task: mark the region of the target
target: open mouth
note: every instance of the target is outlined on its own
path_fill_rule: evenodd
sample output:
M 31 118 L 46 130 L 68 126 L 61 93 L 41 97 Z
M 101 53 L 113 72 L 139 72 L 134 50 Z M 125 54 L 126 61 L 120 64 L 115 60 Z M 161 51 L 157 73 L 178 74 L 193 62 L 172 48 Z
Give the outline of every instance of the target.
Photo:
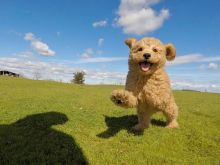
M 144 72 L 148 72 L 153 64 L 149 62 L 145 61 L 144 62 L 140 62 L 139 65 L 140 65 L 140 69 Z

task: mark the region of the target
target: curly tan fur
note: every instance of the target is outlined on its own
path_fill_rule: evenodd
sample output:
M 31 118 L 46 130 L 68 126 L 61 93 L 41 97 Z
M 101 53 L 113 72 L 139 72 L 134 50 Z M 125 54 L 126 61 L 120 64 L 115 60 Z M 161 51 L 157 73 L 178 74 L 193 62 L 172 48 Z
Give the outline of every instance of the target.
M 178 108 L 175 102 L 172 92 L 169 78 L 164 68 L 166 60 L 174 60 L 176 53 L 174 46 L 171 44 L 162 44 L 159 39 L 151 38 L 144 38 L 139 41 L 133 38 L 129 38 L 124 42 L 129 46 L 130 50 L 129 60 L 128 61 L 129 65 L 129 69 L 126 82 L 126 86 L 124 90 L 114 90 L 112 93 L 111 100 L 117 105 L 127 108 L 136 107 L 137 109 L 138 120 L 138 124 L 133 127 L 136 131 L 141 131 L 148 127 L 150 123 L 150 119 L 153 114 L 160 111 L 166 116 L 168 128 L 175 128 L 179 126 L 176 120 L 178 115 Z M 149 57 L 146 58 L 146 52 Z M 141 63 L 147 64 L 142 66 Z

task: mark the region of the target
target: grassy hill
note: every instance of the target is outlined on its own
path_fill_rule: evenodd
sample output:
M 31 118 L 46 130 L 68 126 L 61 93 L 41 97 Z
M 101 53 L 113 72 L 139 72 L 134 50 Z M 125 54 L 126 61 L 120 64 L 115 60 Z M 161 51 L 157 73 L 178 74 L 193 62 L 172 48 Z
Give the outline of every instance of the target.
M 109 99 L 110 94 L 112 90 L 121 87 L 115 86 L 82 86 L 70 84 L 42 81 L 36 81 L 17 78 L 12 78 L 0 77 L 0 164 L 88 164 L 195 164 L 220 164 L 220 94 L 183 91 L 178 91 L 174 92 L 175 97 L 178 105 L 180 114 L 179 119 L 180 129 L 164 129 L 165 119 L 161 114 L 154 115 L 152 121 L 151 127 L 139 136 L 129 133 L 130 127 L 134 125 L 137 121 L 134 109 L 124 109 L 114 106 Z

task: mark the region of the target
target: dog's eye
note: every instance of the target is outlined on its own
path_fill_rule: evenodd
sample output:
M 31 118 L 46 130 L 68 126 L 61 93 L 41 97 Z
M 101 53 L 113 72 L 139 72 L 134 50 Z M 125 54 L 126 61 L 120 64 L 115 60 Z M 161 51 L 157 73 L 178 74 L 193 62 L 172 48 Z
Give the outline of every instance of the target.
M 154 48 L 153 49 L 153 50 L 156 54 L 158 51 L 158 49 Z
M 140 48 L 136 51 L 138 52 L 143 51 L 143 48 Z

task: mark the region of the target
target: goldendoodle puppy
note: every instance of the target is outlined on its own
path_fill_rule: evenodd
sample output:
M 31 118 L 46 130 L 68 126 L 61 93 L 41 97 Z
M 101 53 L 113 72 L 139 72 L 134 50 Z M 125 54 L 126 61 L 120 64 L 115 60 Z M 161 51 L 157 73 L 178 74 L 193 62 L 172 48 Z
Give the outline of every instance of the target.
M 167 59 L 169 61 L 174 60 L 176 54 L 176 50 L 172 44 L 162 44 L 159 39 L 151 38 L 144 38 L 139 41 L 133 38 L 129 38 L 124 42 L 129 46 L 130 50 L 129 62 L 129 69 L 127 77 L 125 90 L 114 90 L 112 93 L 111 100 L 117 105 L 128 108 L 135 107 L 137 108 L 138 120 L 138 124 L 132 128 L 137 131 L 142 131 L 149 126 L 151 116 L 155 113 L 160 111 L 166 116 L 167 122 L 167 127 L 172 128 L 178 127 L 178 124 L 176 120 L 178 115 L 178 108 L 175 102 L 172 92 L 169 78 L 164 68 Z

